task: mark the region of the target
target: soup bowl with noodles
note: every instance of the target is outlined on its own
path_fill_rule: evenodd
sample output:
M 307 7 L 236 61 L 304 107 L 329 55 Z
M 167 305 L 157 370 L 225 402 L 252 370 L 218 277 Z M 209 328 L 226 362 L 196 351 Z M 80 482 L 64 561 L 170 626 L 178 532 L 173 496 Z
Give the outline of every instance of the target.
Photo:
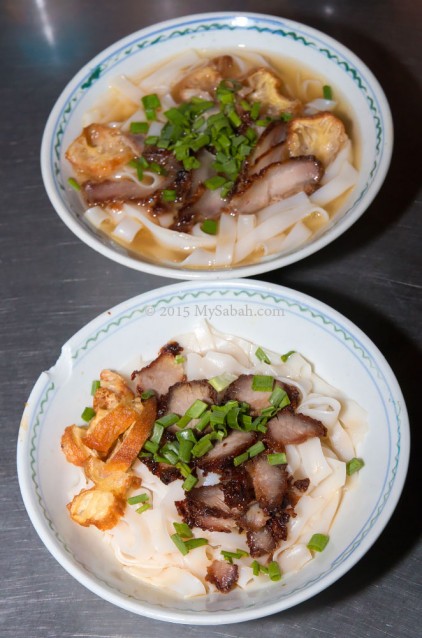
M 116 43 L 88 63 L 66 87 L 49 116 L 43 139 L 41 157 L 43 179 L 52 204 L 66 225 L 83 241 L 108 258 L 138 270 L 164 276 L 187 279 L 215 279 L 258 274 L 290 264 L 324 247 L 350 227 L 369 206 L 382 184 L 390 162 L 393 138 L 391 116 L 385 95 L 371 72 L 355 55 L 333 39 L 309 27 L 272 16 L 226 13 L 193 15 L 148 27 Z

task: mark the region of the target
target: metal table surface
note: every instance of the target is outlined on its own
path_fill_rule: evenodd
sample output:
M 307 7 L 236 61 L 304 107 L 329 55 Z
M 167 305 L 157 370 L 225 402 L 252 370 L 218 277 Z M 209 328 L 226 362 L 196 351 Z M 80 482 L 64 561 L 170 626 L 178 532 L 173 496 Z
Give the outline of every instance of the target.
M 351 638 L 420 636 L 420 558 L 418 509 L 415 505 L 417 462 L 416 434 L 421 425 L 416 418 L 420 337 L 420 247 L 421 225 L 417 217 L 420 156 L 420 31 L 422 4 L 411 0 L 322 0 L 316 3 L 305 0 L 215 0 L 212 6 L 200 0 L 171 1 L 109 0 L 2 0 L 0 18 L 0 111 L 2 211 L 0 215 L 1 271 L 1 425 L 0 468 L 1 484 L 0 563 L 2 588 L 0 625 L 3 638 L 161 636 L 171 631 L 172 636 L 251 637 L 259 633 L 269 638 L 293 632 L 295 637 L 347 635 Z M 114 41 L 142 27 L 160 20 L 208 10 L 254 10 L 298 20 L 325 31 L 355 51 L 370 67 L 383 85 L 393 112 L 396 139 L 392 165 L 385 185 L 365 215 L 333 244 L 301 262 L 258 277 L 306 292 L 333 306 L 361 327 L 383 352 L 398 377 L 406 399 L 413 428 L 413 451 L 408 479 L 401 501 L 387 528 L 367 555 L 344 577 L 318 596 L 283 613 L 243 624 L 210 627 L 172 626 L 128 613 L 105 602 L 76 582 L 47 552 L 30 523 L 21 499 L 15 470 L 15 451 L 20 417 L 26 399 L 39 373 L 54 364 L 63 342 L 101 311 L 136 294 L 172 282 L 124 268 L 94 252 L 72 235 L 52 209 L 40 177 L 39 154 L 42 131 L 51 107 L 66 83 L 85 62 Z

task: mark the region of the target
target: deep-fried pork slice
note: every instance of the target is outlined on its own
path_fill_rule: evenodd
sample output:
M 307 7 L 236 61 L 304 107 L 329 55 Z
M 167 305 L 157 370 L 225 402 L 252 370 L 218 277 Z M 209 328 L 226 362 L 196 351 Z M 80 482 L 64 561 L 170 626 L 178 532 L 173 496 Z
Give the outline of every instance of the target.
M 157 401 L 155 396 L 141 403 L 137 417 L 133 424 L 124 432 L 120 441 L 118 441 L 107 461 L 108 468 L 123 470 L 124 471 L 129 469 L 136 458 L 143 445 L 150 435 L 152 431 L 157 414 Z
M 73 498 L 72 502 L 67 505 L 71 518 L 80 525 L 87 527 L 93 525 L 103 531 L 113 528 L 117 523 L 124 512 L 126 505 L 126 499 L 109 491 L 104 491 L 95 487 L 88 490 L 83 490 Z
M 233 589 L 238 581 L 239 573 L 238 566 L 230 563 L 224 560 L 214 560 L 207 568 L 206 580 L 215 585 L 218 590 L 222 593 L 227 593 Z
M 70 162 L 75 170 L 86 179 L 103 180 L 110 176 L 126 164 L 138 154 L 136 147 L 130 138 L 123 133 L 118 128 L 96 123 L 84 128 L 82 134 L 73 141 L 66 152 L 66 157 Z
M 302 106 L 300 100 L 293 100 L 284 95 L 284 89 L 280 78 L 274 72 L 267 68 L 263 67 L 253 71 L 247 78 L 247 84 L 252 88 L 252 92 L 248 94 L 247 99 L 254 102 L 259 102 L 265 110 L 267 114 L 274 116 L 280 115 L 284 113 L 297 114 L 301 111 Z
M 84 444 L 84 438 L 87 431 L 87 427 L 79 427 L 75 425 L 67 426 L 61 438 L 61 447 L 66 457 L 67 461 L 77 466 L 82 466 L 93 453 L 94 452 Z
M 257 531 L 264 527 L 266 523 L 270 517 L 270 515 L 264 511 L 261 507 L 258 502 L 253 502 L 243 516 L 239 519 L 239 523 L 242 528 L 249 531 Z
M 297 413 L 295 414 L 287 410 L 283 410 L 267 423 L 268 428 L 264 440 L 268 448 L 276 452 L 284 452 L 284 445 L 302 443 L 308 439 L 314 437 L 325 437 L 327 434 L 327 428 L 319 421 L 310 417 Z
M 234 430 L 233 429 L 226 438 L 216 444 L 210 451 L 198 460 L 197 466 L 206 471 L 220 472 L 224 469 L 232 466 L 233 459 L 244 452 L 255 442 L 257 433 Z
M 296 118 L 289 122 L 288 129 L 287 141 L 286 141 L 290 156 L 312 155 L 316 155 L 325 167 L 332 162 L 348 138 L 342 121 L 331 113 L 327 112 L 323 112 L 312 116 Z
M 152 390 L 159 396 L 165 395 L 168 391 L 170 387 L 176 383 L 184 381 L 185 377 L 183 366 L 181 363 L 176 363 L 175 356 L 183 350 L 176 342 L 171 342 L 162 348 L 157 358 L 148 365 L 138 371 L 133 372 L 132 379 L 137 385 L 137 391 L 141 393 L 148 390 Z
M 269 400 L 272 393 L 252 390 L 253 375 L 241 375 L 228 386 L 224 394 L 223 401 L 233 400 L 248 403 L 250 407 L 250 414 L 253 416 L 258 416 L 262 410 L 270 406 Z M 295 409 L 299 402 L 300 396 L 299 392 L 296 387 L 285 384 L 279 381 L 275 381 L 274 387 L 278 386 L 285 390 L 290 400 L 291 407 Z
M 132 488 L 138 488 L 141 484 L 141 479 L 133 473 L 113 468 L 106 463 L 97 458 L 90 457 L 84 465 L 84 471 L 87 478 L 95 483 L 95 485 L 99 490 L 112 492 L 117 495 L 123 496 Z
M 227 212 L 238 214 L 252 214 L 266 207 L 273 202 L 281 200 L 300 192 L 311 194 L 318 186 L 324 172 L 320 161 L 313 156 L 293 157 L 287 161 L 274 163 L 265 168 L 245 183 L 240 183 L 240 189 L 234 194 L 226 208 Z
M 94 449 L 102 454 L 107 454 L 119 436 L 125 432 L 128 428 L 138 420 L 140 414 L 133 407 L 125 405 L 119 405 L 100 419 L 96 418 L 98 414 L 94 417 L 89 426 L 84 442 L 88 447 Z
M 198 400 L 202 401 L 211 405 L 216 403 L 217 399 L 217 394 L 214 388 L 205 380 L 197 380 L 189 382 L 185 381 L 176 383 L 170 387 L 169 391 L 166 396 L 162 397 L 160 404 L 160 414 L 172 413 L 183 416 L 188 409 Z M 187 427 L 193 427 L 196 423 L 198 419 L 194 419 L 189 423 Z M 169 431 L 178 430 L 177 426 L 172 426 Z
M 104 409 L 109 410 L 115 408 L 120 403 L 130 402 L 134 397 L 133 393 L 122 376 L 115 372 L 108 369 L 103 369 L 100 374 L 100 386 L 95 392 L 93 400 L 93 407 L 96 412 L 100 409 Z
M 288 477 L 285 465 L 270 465 L 266 453 L 261 453 L 246 463 L 246 471 L 250 474 L 252 481 L 256 499 L 261 507 L 270 514 L 282 508 L 283 499 L 288 487 Z

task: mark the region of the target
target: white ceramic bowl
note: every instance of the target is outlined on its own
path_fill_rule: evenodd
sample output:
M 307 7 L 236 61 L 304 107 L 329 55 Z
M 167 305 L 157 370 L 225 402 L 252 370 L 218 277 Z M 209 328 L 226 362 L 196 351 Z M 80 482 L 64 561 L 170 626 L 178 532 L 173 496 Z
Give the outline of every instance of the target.
M 312 298 L 289 289 L 256 281 L 235 280 L 228 282 L 185 282 L 155 290 L 129 300 L 104 313 L 83 328 L 65 344 L 55 366 L 40 376 L 30 396 L 21 423 L 18 447 L 18 474 L 24 502 L 33 525 L 48 549 L 63 567 L 82 584 L 103 598 L 127 610 L 161 620 L 199 625 L 241 622 L 275 613 L 304 601 L 327 587 L 349 570 L 372 545 L 387 523 L 398 501 L 406 475 L 409 452 L 409 430 L 407 414 L 401 391 L 389 366 L 374 344 L 353 324 L 334 310 Z M 368 413 L 369 429 L 358 455 L 365 459 L 365 466 L 359 474 L 356 486 L 346 494 L 330 534 L 330 542 L 325 551 L 297 573 L 258 591 L 233 591 L 226 595 L 211 595 L 199 599 L 176 600 L 164 592 L 132 580 L 110 555 L 109 559 L 95 529 L 81 528 L 70 520 L 66 508 L 69 474 L 76 469 L 66 462 L 60 448 L 60 437 L 66 425 L 80 422 L 81 406 L 88 405 L 91 382 L 105 366 L 124 371 L 136 368 L 141 355 L 151 359 L 166 341 L 193 328 L 206 316 L 217 329 L 244 337 L 279 352 L 298 350 L 311 362 L 320 376 L 358 402 Z
M 167 277 L 186 279 L 216 279 L 251 275 L 268 271 L 290 264 L 311 254 L 328 244 L 350 227 L 369 206 L 382 184 L 389 166 L 393 141 L 391 114 L 383 91 L 374 76 L 361 60 L 345 47 L 330 37 L 305 25 L 276 17 L 249 13 L 208 13 L 188 16 L 164 22 L 142 30 L 115 43 L 92 60 L 74 77 L 64 90 L 53 109 L 46 126 L 42 144 L 41 159 L 43 180 L 52 204 L 64 222 L 80 239 L 105 256 L 131 268 Z M 95 103 L 106 90 L 109 80 L 120 74 L 130 75 L 139 72 L 143 67 L 166 59 L 178 52 L 191 48 L 223 50 L 228 48 L 245 48 L 296 60 L 329 80 L 345 97 L 351 106 L 361 158 L 359 180 L 337 214 L 320 233 L 316 233 L 308 243 L 282 255 L 269 257 L 259 263 L 243 266 L 210 271 L 183 269 L 166 265 L 157 265 L 142 259 L 93 229 L 82 217 L 82 206 L 77 196 L 67 184 L 67 179 L 71 175 L 70 166 L 64 157 L 65 150 L 82 129 L 82 114 Z

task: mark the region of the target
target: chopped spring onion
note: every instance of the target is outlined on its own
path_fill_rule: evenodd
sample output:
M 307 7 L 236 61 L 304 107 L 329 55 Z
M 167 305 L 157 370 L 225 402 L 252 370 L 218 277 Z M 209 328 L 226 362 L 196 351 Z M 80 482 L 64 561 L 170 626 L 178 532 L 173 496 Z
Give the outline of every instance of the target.
M 193 443 L 194 445 L 197 441 L 197 440 L 194 433 L 192 429 L 187 429 L 179 431 L 176 434 L 177 440 L 178 438 L 179 444 L 182 440 L 186 440 Z
M 183 439 L 180 441 L 179 450 L 179 457 L 181 461 L 185 463 L 189 463 L 191 461 L 192 451 L 193 446 L 194 448 L 194 444 L 193 442 L 188 440 Z
M 152 508 L 152 505 L 149 503 L 145 503 L 145 504 L 140 507 L 141 508 L 136 509 L 136 513 L 139 514 L 140 514 L 147 510 Z
M 265 446 L 263 442 L 262 441 L 258 441 L 257 443 L 248 448 L 247 452 L 249 456 L 249 458 L 252 458 L 260 453 L 265 450 Z
M 185 413 L 187 417 L 188 415 L 191 419 L 195 418 L 199 418 L 207 408 L 208 404 L 200 400 L 196 400 Z
M 258 576 L 260 572 L 260 564 L 258 563 L 259 562 L 255 560 L 251 563 L 251 567 L 253 571 L 253 575 L 256 576 Z
M 222 549 L 221 554 L 224 558 L 226 560 L 230 563 L 233 563 L 233 559 L 239 559 L 243 557 L 249 556 L 248 552 L 239 549 L 235 552 L 234 552 L 223 550 Z
M 161 105 L 160 99 L 158 98 L 157 94 L 153 93 L 155 94 L 150 94 L 142 97 L 142 103 L 145 109 L 158 109 Z
M 191 538 L 193 537 L 193 533 L 190 527 L 185 523 L 183 523 L 173 522 L 173 525 L 177 534 L 182 538 Z
M 81 186 L 80 185 L 74 178 L 70 177 L 68 180 L 68 183 L 74 190 L 79 191 L 81 190 Z
M 155 422 L 152 434 L 149 439 L 151 442 L 159 444 L 160 442 L 165 429 L 163 425 L 157 422 Z
M 155 392 L 153 390 L 149 390 L 141 393 L 141 398 L 142 400 L 146 400 L 154 396 L 155 396 Z
M 254 391 L 271 392 L 273 388 L 274 380 L 273 376 L 263 375 L 254 375 L 252 382 L 252 388 Z
M 204 184 L 208 190 L 215 190 L 221 187 L 226 182 L 226 178 L 218 175 L 213 177 L 206 180 L 205 180 Z
M 210 235 L 216 235 L 218 230 L 218 224 L 216 220 L 210 219 L 206 219 L 201 225 L 201 230 L 206 233 Z
M 176 364 L 183 364 L 186 360 L 186 359 L 182 354 L 181 356 L 180 354 L 175 356 L 175 360 Z
M 198 481 L 198 480 L 193 474 L 189 474 L 186 478 L 182 485 L 183 490 L 188 491 L 189 491 L 195 486 Z
M 333 95 L 331 86 L 327 85 L 324 85 L 323 88 L 323 98 L 326 100 L 331 100 L 333 99 Z
M 148 132 L 149 128 L 149 124 L 146 122 L 132 122 L 131 121 L 129 131 L 130 129 L 130 133 L 135 134 L 145 134 Z
M 357 458 L 355 457 L 353 458 L 347 462 L 346 467 L 346 472 L 348 476 L 350 476 L 361 469 L 363 466 L 364 468 L 364 463 L 363 459 Z
M 83 412 L 82 411 L 81 417 L 85 422 L 89 422 L 91 419 L 95 417 L 96 413 L 94 409 L 90 407 L 86 407 Z
M 268 454 L 267 457 L 268 463 L 271 465 L 282 465 L 287 463 L 287 458 L 285 453 L 275 453 L 273 454 Z
M 203 546 L 208 544 L 208 540 L 204 538 L 194 538 L 184 541 L 185 545 L 188 550 L 189 551 L 198 547 Z
M 177 195 L 176 190 L 163 190 L 161 195 L 164 202 L 172 202 L 176 201 L 177 197 Z
M 191 468 L 186 463 L 179 461 L 180 462 L 176 463 L 176 467 L 184 478 L 187 478 L 191 473 Z
M 187 426 L 192 419 L 187 415 L 185 413 L 185 415 L 179 418 L 176 424 L 181 429 Z
M 94 396 L 96 392 L 100 387 L 101 385 L 99 380 L 94 380 L 93 382 L 92 380 L 91 391 L 91 395 Z
M 145 493 L 143 493 L 138 495 L 131 497 L 127 499 L 128 504 L 133 505 L 140 503 L 144 503 L 144 502 L 149 500 L 149 496 Z
M 269 401 L 275 408 L 280 409 L 290 404 L 290 400 L 285 390 L 279 386 L 276 386 L 273 391 L 270 397 Z
M 257 120 L 259 116 L 261 105 L 259 102 L 254 102 L 250 110 L 250 115 L 252 120 Z
M 188 549 L 185 544 L 185 543 L 179 535 L 179 534 L 176 533 L 170 536 L 170 537 L 174 543 L 181 553 L 183 555 L 187 555 L 189 550 Z
M 280 580 L 282 576 L 281 571 L 279 565 L 277 561 L 273 561 L 269 563 L 268 568 L 268 575 L 271 581 L 278 581 Z
M 195 458 L 199 458 L 203 456 L 212 449 L 213 445 L 211 441 L 208 437 L 210 435 L 206 435 L 196 443 L 192 449 L 192 454 Z
M 145 143 L 148 145 L 156 145 L 158 141 L 158 136 L 150 136 L 145 139 Z
M 329 540 L 329 536 L 322 534 L 314 534 L 307 545 L 308 549 L 315 551 L 322 552 L 328 544 Z
M 255 356 L 261 361 L 265 363 L 270 364 L 271 362 L 265 351 L 260 347 L 259 346 L 255 353 Z
M 281 360 L 284 362 L 286 362 L 292 354 L 296 353 L 294 352 L 296 351 L 292 350 L 280 356 Z
M 195 429 L 199 431 L 203 431 L 208 425 L 210 422 L 211 415 L 211 411 L 207 409 L 200 418 L 195 427 Z
M 208 381 L 214 388 L 218 392 L 222 391 L 236 379 L 236 375 L 228 373 L 223 373 L 223 374 L 213 377 Z
M 235 467 L 236 467 L 247 461 L 249 459 L 249 455 L 248 452 L 246 452 L 242 454 L 235 457 L 233 461 Z
M 174 424 L 179 421 L 179 416 L 173 413 L 169 413 L 169 414 L 162 416 L 155 422 L 165 427 L 168 427 Z
M 158 450 L 159 445 L 158 444 L 151 441 L 147 440 L 144 444 L 143 448 L 149 452 L 156 453 Z
M 281 114 L 281 119 L 286 122 L 288 122 L 293 119 L 293 114 L 286 112 Z
M 141 451 L 138 455 L 138 458 L 152 458 L 152 453 L 146 452 Z

